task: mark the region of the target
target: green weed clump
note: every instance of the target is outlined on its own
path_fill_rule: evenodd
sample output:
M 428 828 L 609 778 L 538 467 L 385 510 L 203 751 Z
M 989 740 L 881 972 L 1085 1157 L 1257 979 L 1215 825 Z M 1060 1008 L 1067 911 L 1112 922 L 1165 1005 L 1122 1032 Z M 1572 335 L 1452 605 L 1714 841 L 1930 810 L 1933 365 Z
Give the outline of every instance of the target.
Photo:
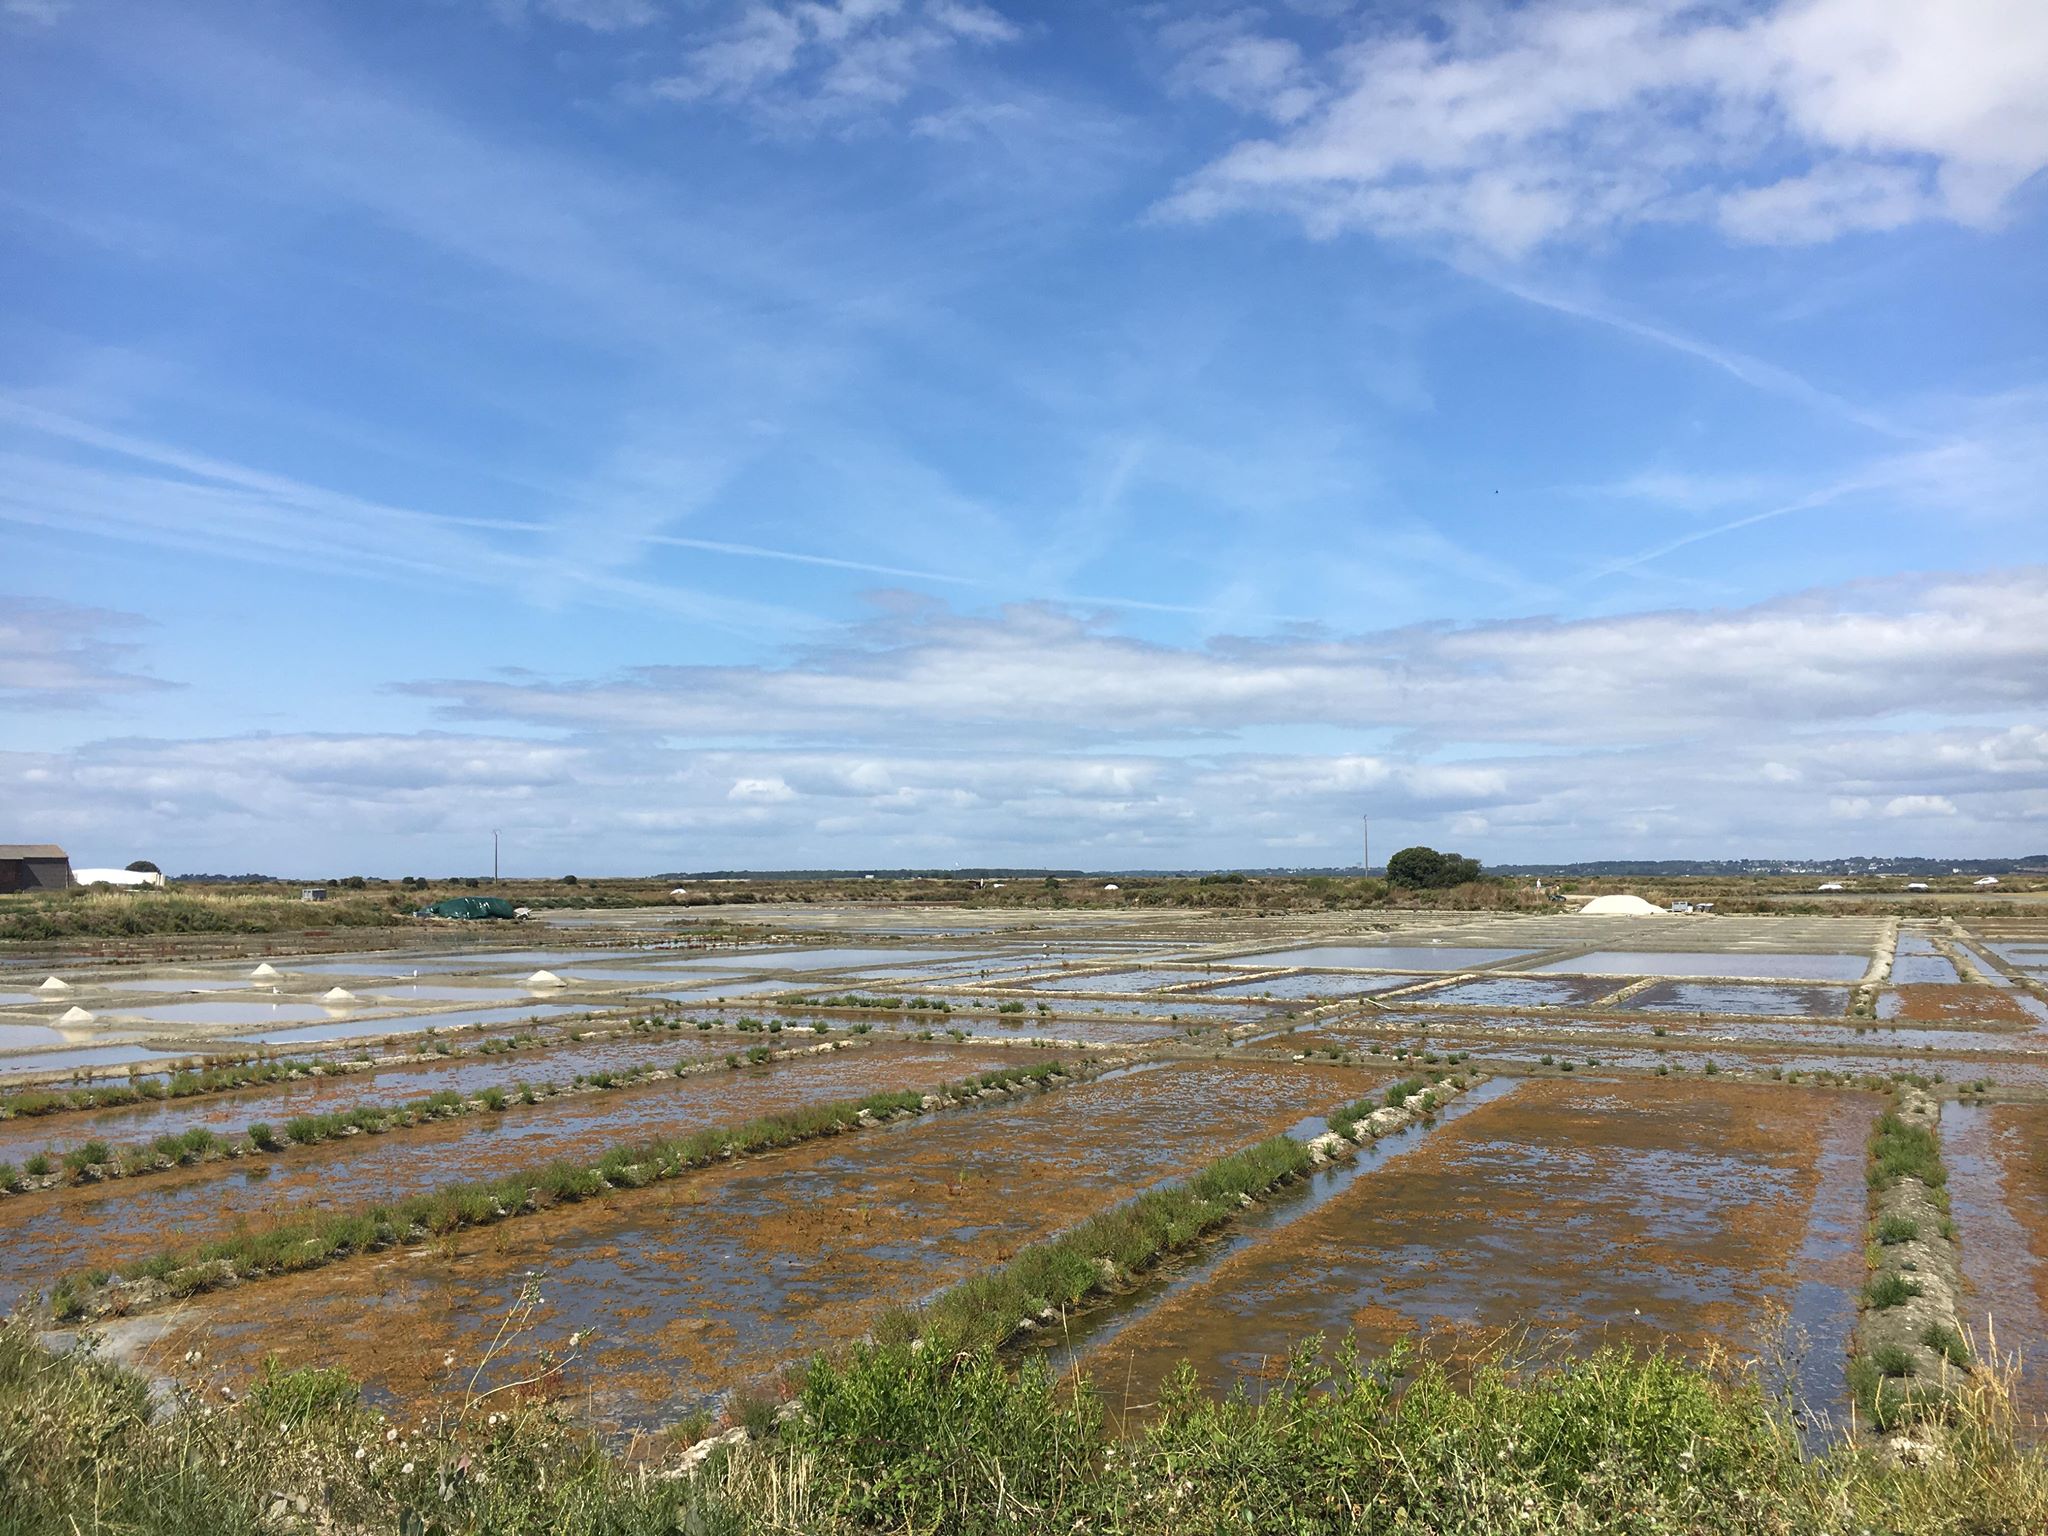
M 1866 1177 L 1872 1190 L 1888 1190 L 1907 1177 L 1916 1178 L 1934 1192 L 1943 1190 L 1946 1184 L 1946 1171 L 1940 1157 L 1938 1141 L 1933 1131 L 1925 1126 L 1909 1124 L 1893 1113 L 1888 1112 L 1880 1117 L 1870 1143 L 1870 1167 Z
M 1969 1369 L 1973 1360 L 1972 1353 L 1959 1330 L 1953 1326 L 1930 1321 L 1923 1329 L 1920 1336 L 1920 1343 L 1958 1369 Z
M 1899 1214 L 1887 1214 L 1878 1220 L 1875 1230 L 1875 1236 L 1880 1244 L 1886 1246 L 1896 1246 L 1917 1240 L 1919 1233 L 1919 1224 L 1915 1219 Z
M 1901 1305 L 1906 1301 L 1923 1294 L 1919 1282 L 1896 1271 L 1887 1271 L 1879 1275 L 1864 1288 L 1865 1303 L 1873 1310 L 1884 1310 Z

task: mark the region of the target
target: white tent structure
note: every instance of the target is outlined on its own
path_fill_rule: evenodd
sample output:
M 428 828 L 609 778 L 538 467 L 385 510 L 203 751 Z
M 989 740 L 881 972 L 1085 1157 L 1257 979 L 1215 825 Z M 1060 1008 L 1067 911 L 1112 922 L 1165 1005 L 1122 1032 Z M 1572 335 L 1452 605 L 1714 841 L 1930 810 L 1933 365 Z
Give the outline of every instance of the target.
M 1586 903 L 1580 910 L 1580 915 L 1641 917 L 1666 915 L 1662 909 L 1640 897 L 1632 894 L 1609 894 L 1597 897 Z
M 163 886 L 166 878 L 158 871 L 135 871 L 124 869 L 74 869 L 72 873 L 73 883 L 79 886 L 101 885 L 123 887 Z

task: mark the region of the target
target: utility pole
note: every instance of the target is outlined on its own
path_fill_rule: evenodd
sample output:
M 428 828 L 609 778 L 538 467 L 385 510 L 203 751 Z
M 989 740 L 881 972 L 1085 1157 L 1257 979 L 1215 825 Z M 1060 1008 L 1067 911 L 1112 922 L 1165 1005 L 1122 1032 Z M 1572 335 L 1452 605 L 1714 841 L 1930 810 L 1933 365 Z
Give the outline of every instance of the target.
M 1370 856 L 1369 815 L 1363 815 L 1362 820 L 1362 874 L 1369 876 L 1370 872 Z
M 499 840 L 500 834 L 498 829 L 493 829 L 492 833 L 493 841 L 493 882 L 494 886 L 500 883 L 499 868 Z

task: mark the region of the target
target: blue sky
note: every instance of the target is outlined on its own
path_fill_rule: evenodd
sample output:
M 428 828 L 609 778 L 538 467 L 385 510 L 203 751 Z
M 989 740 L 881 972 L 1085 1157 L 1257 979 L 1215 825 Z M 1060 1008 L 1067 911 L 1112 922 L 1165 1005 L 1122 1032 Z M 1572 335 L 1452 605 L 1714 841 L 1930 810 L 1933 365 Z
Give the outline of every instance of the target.
M 1776 5 L 1008 5 L 967 0 L 443 0 L 352 4 L 0 0 L 0 839 L 61 840 L 85 863 L 152 857 L 175 869 L 436 873 L 474 869 L 500 826 L 517 873 L 866 864 L 1318 865 L 1353 859 L 1355 820 L 1495 860 L 1895 851 L 1988 855 L 2048 849 L 2048 13 L 2024 0 L 1804 0 Z

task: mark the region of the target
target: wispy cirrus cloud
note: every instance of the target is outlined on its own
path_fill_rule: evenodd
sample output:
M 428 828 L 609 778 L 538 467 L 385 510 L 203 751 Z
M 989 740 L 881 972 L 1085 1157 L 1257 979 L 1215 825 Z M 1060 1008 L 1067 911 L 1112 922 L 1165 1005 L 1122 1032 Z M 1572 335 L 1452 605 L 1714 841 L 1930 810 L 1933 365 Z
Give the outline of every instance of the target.
M 2048 160 L 2048 11 L 2003 0 L 1960 0 L 1934 7 L 1903 0 L 1786 0 L 1746 16 L 1676 1 L 1549 0 L 1531 6 L 1454 6 L 1421 23 L 1408 16 L 1349 25 L 1313 55 L 1279 34 L 1271 19 L 1247 12 L 1190 41 L 1176 77 L 1278 128 L 1241 141 L 1188 179 L 1162 206 L 1167 215 L 1199 221 L 1244 208 L 1283 210 L 1320 235 L 1358 229 L 1519 257 L 1548 244 L 1594 240 L 1636 224 L 1707 224 L 1740 241 L 1790 245 L 1939 218 L 1979 226 L 1997 223 L 2014 191 Z
M 680 68 L 646 87 L 649 95 L 677 102 L 736 104 L 785 126 L 833 124 L 897 106 L 926 88 L 962 52 L 1016 42 L 1022 30 L 996 10 L 969 0 L 804 0 L 800 3 L 747 0 L 716 26 L 687 43 Z
M 114 697 L 173 687 L 172 683 L 132 670 L 139 646 L 130 636 L 147 627 L 147 621 L 137 615 L 0 592 L 0 703 L 62 709 L 92 708 Z

